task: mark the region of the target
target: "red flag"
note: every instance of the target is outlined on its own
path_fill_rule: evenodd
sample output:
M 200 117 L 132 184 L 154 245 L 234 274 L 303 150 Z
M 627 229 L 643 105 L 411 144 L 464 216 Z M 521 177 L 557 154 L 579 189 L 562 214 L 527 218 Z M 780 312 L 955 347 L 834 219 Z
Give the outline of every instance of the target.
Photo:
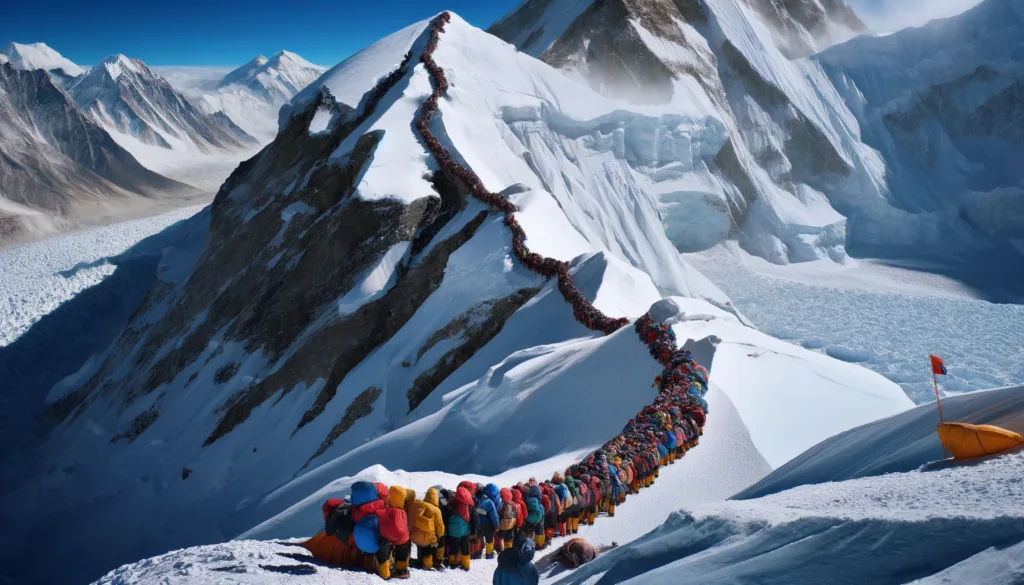
M 934 355 L 930 356 L 931 361 L 931 365 L 933 373 L 939 375 L 947 375 L 947 370 L 945 365 L 943 359 Z

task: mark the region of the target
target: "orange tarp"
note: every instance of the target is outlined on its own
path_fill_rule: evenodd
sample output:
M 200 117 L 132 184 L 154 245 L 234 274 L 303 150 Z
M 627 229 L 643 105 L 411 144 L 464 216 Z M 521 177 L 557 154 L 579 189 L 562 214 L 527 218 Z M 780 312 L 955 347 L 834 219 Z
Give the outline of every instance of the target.
M 335 566 L 360 568 L 362 564 L 362 556 L 353 542 L 344 543 L 333 536 L 321 532 L 301 544 L 318 560 Z
M 957 459 L 966 459 L 999 453 L 1020 445 L 1024 444 L 1024 437 L 1017 433 L 998 427 L 990 425 L 975 425 L 963 423 L 941 423 L 936 426 L 939 438 L 945 448 Z

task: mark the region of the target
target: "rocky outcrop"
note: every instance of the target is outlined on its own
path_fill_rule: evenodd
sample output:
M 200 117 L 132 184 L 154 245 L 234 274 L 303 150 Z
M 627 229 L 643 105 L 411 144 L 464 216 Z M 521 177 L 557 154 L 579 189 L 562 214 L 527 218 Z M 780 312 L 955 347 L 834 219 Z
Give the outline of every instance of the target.
M 308 467 L 309 463 L 327 451 L 341 435 L 348 431 L 358 420 L 367 416 L 373 412 L 373 405 L 383 392 L 382 388 L 370 387 L 361 393 L 350 403 L 341 419 L 331 430 L 318 449 L 307 461 L 304 467 Z
M 498 334 L 509 317 L 539 292 L 540 288 L 526 288 L 504 298 L 485 301 L 471 308 L 453 319 L 444 327 L 436 331 L 417 352 L 417 361 L 441 340 L 460 339 L 461 343 L 448 351 L 435 362 L 433 366 L 418 376 L 413 385 L 406 393 L 409 403 L 409 412 L 413 411 L 438 385 L 459 368 L 481 348 Z

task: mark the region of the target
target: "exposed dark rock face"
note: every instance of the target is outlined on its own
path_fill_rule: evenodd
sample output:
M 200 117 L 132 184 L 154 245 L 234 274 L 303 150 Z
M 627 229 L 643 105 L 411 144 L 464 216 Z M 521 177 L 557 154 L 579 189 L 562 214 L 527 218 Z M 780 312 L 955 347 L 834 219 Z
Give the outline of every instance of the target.
M 747 59 L 728 39 L 723 46 L 723 53 L 726 63 L 734 74 L 745 83 L 751 95 L 767 105 L 778 107 L 789 103 L 788 99 L 782 91 L 766 80 L 752 67 Z
M 630 22 L 635 21 L 654 34 L 685 47 L 689 44 L 674 20 L 706 22 L 708 16 L 698 2 L 681 0 L 602 0 L 592 3 L 555 42 L 540 55 L 542 60 L 558 68 L 577 68 L 584 72 L 587 81 L 598 91 L 627 98 L 638 103 L 662 103 L 670 100 L 673 92 L 672 81 L 681 74 L 693 74 L 694 79 L 703 80 L 704 76 L 692 70 L 693 65 L 666 62 L 656 56 L 644 42 Z
M 370 387 L 358 395 L 347 408 L 341 419 L 331 430 L 316 452 L 307 461 L 304 467 L 328 450 L 333 444 L 335 440 L 350 429 L 358 420 L 367 416 L 372 413 L 374 403 L 384 391 L 377 387 Z
M 442 382 L 499 333 L 509 317 L 539 292 L 540 288 L 525 288 L 503 299 L 488 300 L 473 307 L 455 318 L 444 327 L 435 332 L 418 351 L 417 360 L 439 342 L 447 339 L 460 338 L 464 341 L 458 346 L 448 351 L 428 370 L 418 376 L 413 385 L 406 393 L 409 401 L 409 411 L 413 410 Z
M 133 441 L 150 427 L 159 418 L 160 412 L 160 401 L 158 400 L 153 406 L 138 415 L 133 421 L 129 428 L 113 437 L 110 442 L 115 443 L 124 439 L 129 442 Z

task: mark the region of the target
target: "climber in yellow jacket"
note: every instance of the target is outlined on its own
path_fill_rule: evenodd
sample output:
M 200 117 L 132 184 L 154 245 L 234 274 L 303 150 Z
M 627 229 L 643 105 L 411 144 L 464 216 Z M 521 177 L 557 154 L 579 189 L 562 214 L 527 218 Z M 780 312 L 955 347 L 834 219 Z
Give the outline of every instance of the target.
M 379 514 L 380 520 L 380 533 L 383 539 L 388 540 L 394 552 L 395 577 L 401 579 L 409 578 L 409 567 L 412 549 L 412 544 L 409 528 L 411 524 L 406 507 L 410 490 L 393 484 L 388 490 L 387 507 Z M 390 576 L 382 573 L 381 575 L 385 580 Z M 415 498 L 414 491 L 411 498 Z
M 434 568 L 434 558 L 437 553 L 438 545 L 444 542 L 445 528 L 442 514 L 440 509 L 437 489 L 429 488 L 423 500 L 414 499 L 409 505 L 409 513 L 411 540 L 417 547 L 417 555 L 423 569 L 429 570 Z

